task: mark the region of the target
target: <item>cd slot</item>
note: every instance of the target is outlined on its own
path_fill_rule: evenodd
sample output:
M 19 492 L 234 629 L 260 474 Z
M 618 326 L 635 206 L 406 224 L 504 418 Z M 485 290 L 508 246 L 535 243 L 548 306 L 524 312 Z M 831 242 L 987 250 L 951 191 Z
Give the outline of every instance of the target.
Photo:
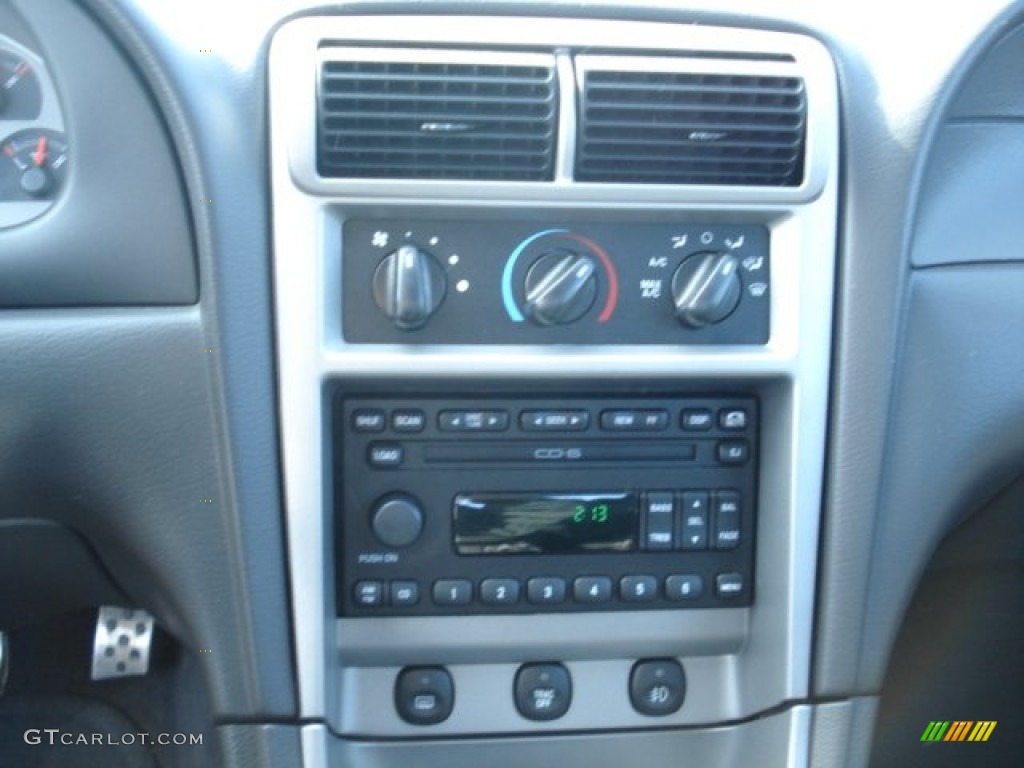
M 631 442 L 553 441 L 549 442 L 497 442 L 493 443 L 477 442 L 459 444 L 448 442 L 428 443 L 423 446 L 423 459 L 429 463 L 488 463 L 501 462 L 534 463 L 617 462 L 628 461 L 691 462 L 696 459 L 697 452 L 695 443 L 681 441 Z

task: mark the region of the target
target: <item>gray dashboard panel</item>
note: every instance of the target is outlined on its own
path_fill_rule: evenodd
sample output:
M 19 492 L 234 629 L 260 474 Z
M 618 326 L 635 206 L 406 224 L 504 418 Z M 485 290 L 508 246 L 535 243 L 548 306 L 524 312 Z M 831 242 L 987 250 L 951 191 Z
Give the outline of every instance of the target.
M 128 62 L 84 13 L 71 3 L 12 1 L 35 33 L 62 100 L 71 161 L 68 180 L 55 206 L 39 219 L 0 232 L 0 307 L 91 305 L 182 304 L 195 302 L 197 293 L 195 258 L 189 216 L 177 160 L 167 142 L 166 129 Z

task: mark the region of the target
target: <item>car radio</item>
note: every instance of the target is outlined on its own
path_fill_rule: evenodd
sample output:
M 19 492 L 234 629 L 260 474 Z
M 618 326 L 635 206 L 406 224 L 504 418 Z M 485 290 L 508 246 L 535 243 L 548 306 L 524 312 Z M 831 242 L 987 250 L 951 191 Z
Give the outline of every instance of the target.
M 586 398 L 347 398 L 339 394 L 334 415 L 335 481 L 334 514 L 338 613 L 347 616 L 442 615 L 749 606 L 753 593 L 758 408 L 754 396 L 701 396 Z

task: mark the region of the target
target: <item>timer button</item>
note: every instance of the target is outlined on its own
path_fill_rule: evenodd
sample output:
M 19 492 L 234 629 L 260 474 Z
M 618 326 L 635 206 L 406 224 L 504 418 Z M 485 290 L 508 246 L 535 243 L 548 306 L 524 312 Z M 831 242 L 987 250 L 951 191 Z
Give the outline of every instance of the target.
M 410 545 L 419 537 L 423 527 L 423 513 L 418 501 L 410 496 L 396 495 L 383 499 L 376 504 L 371 515 L 371 527 L 376 537 L 385 545 L 398 548 Z

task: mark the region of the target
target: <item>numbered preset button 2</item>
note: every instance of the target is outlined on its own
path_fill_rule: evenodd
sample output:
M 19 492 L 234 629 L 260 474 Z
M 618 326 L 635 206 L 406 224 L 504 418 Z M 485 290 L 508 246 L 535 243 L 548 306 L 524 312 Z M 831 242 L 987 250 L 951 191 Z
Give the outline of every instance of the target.
M 482 603 L 490 605 L 505 605 L 517 603 L 519 599 L 520 586 L 518 580 L 505 578 L 489 578 L 483 580 L 480 585 L 480 599 Z

